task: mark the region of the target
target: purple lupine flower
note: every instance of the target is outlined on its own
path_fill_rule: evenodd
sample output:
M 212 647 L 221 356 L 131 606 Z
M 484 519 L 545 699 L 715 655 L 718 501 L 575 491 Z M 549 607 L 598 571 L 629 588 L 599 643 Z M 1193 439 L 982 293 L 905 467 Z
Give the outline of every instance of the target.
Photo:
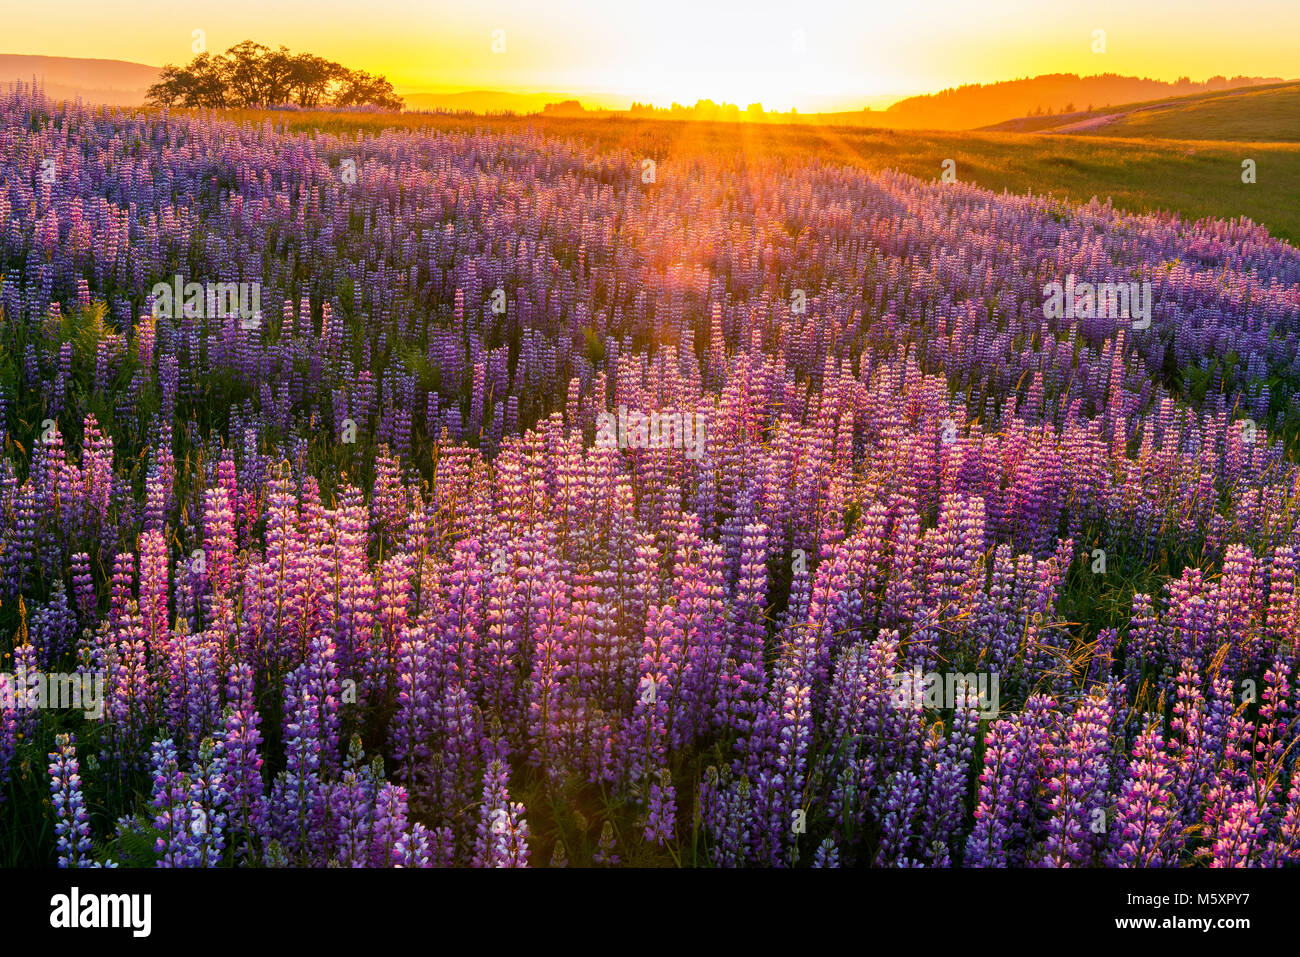
M 1300 862 L 1300 766 L 1293 773 L 1290 788 L 1287 794 L 1287 803 L 1278 826 L 1276 834 L 1261 857 L 1262 866 L 1286 866 Z
M 189 801 L 189 821 L 192 849 L 196 867 L 216 867 L 221 860 L 226 844 L 226 827 L 229 798 L 224 775 L 225 761 L 223 743 L 206 737 L 200 744 L 194 770 L 190 778 Z
M 733 781 L 730 770 L 724 765 L 720 772 L 717 767 L 709 766 L 700 785 L 700 814 L 702 823 L 713 841 L 709 854 L 717 867 L 739 867 L 744 865 L 750 855 L 750 848 L 753 841 L 753 808 L 749 783 L 744 777 Z
M 379 789 L 375 797 L 373 835 L 370 853 L 370 863 L 374 866 L 386 867 L 400 865 L 403 861 L 402 842 L 407 826 L 407 795 L 402 787 L 385 783 Z
M 617 866 L 620 862 L 620 858 L 616 851 L 616 846 L 612 822 L 607 820 L 603 823 L 600 837 L 595 851 L 593 855 L 593 863 L 597 866 Z
M 206 597 L 209 603 L 208 614 L 215 614 L 215 603 L 228 598 L 234 582 L 236 541 L 235 536 L 235 518 L 228 490 L 223 487 L 209 488 L 205 493 L 203 519 L 204 536 Z
M 507 789 L 509 771 L 497 760 L 492 760 L 484 772 L 483 795 L 475 846 L 473 865 L 477 867 L 527 867 L 527 850 L 528 825 L 523 818 L 524 809 L 522 804 L 510 801 Z
M 146 730 L 155 714 L 155 686 L 149 672 L 143 626 L 134 602 L 129 602 L 116 628 L 117 640 L 111 655 L 107 689 L 106 716 L 111 753 L 124 768 L 137 766 L 147 740 Z
M 1048 834 L 1041 863 L 1045 866 L 1060 867 L 1087 864 L 1103 845 L 1106 832 L 1106 799 L 1109 784 L 1110 762 L 1108 736 L 1112 717 L 1106 699 L 1098 697 L 1081 700 L 1068 722 L 1063 741 L 1047 759 L 1044 770 L 1048 775 L 1047 788 L 1051 796 L 1052 819 L 1048 822 Z
M 1243 795 L 1229 802 L 1214 831 L 1211 867 L 1241 867 L 1252 866 L 1254 857 L 1262 848 L 1266 833 L 1265 820 L 1255 799 L 1250 795 Z
M 1109 866 L 1130 867 L 1160 867 L 1174 859 L 1181 839 L 1172 788 L 1175 778 L 1172 768 L 1173 760 L 1162 739 L 1159 715 L 1148 715 L 1133 750 L 1133 757 L 1128 767 L 1128 776 L 1120 790 L 1112 833 L 1114 843 L 1108 859 Z
M 88 553 L 81 551 L 72 555 L 72 575 L 77 607 L 83 626 L 93 628 L 97 623 L 97 599 L 90 567 Z
M 675 581 L 675 628 L 682 644 L 682 669 L 678 684 L 681 707 L 670 724 L 670 735 L 674 744 L 689 741 L 696 734 L 718 726 L 717 704 L 718 686 L 724 653 L 725 610 L 722 600 L 722 551 L 714 542 L 704 543 L 699 539 L 698 524 L 690 514 L 688 526 L 679 533 L 673 574 Z
M 728 723 L 737 735 L 737 750 L 746 753 L 748 736 L 760 703 L 766 692 L 766 672 L 764 662 L 766 630 L 767 578 L 767 527 L 761 524 L 745 526 L 740 546 L 739 573 L 732 609 L 727 659 L 723 666 L 722 693 L 727 709 Z
M 1191 661 L 1185 659 L 1177 678 L 1177 687 L 1171 723 L 1171 734 L 1168 747 L 1173 759 L 1175 777 L 1171 789 L 1179 805 L 1179 818 L 1185 821 L 1194 820 L 1200 816 L 1204 801 L 1205 787 L 1212 776 L 1215 758 L 1209 746 L 1208 716 L 1204 697 L 1200 687 L 1200 678 Z
M 927 738 L 927 762 L 932 765 L 931 789 L 923 805 L 927 852 L 936 866 L 944 866 L 964 844 L 961 833 L 979 717 L 978 713 L 979 701 L 976 689 L 968 687 L 963 680 L 959 684 L 951 731 L 946 739 L 935 737 Z
M 83 796 L 74 736 L 60 733 L 56 738 L 56 751 L 49 754 L 49 772 L 51 780 L 51 797 L 56 816 L 55 833 L 57 837 L 58 867 L 63 868 L 95 866 L 90 857 L 92 846 L 90 823 Z
M 638 686 L 638 696 L 625 729 L 626 745 L 630 774 L 635 778 L 647 778 L 663 765 L 666 757 L 671 724 L 676 713 L 677 692 L 676 685 L 680 672 L 681 656 L 680 637 L 670 608 L 666 606 L 651 606 L 647 622 L 640 667 L 642 676 Z
M 251 668 L 243 663 L 232 665 L 228 674 L 227 699 L 229 703 L 225 716 L 225 735 L 222 750 L 224 759 L 223 780 L 228 796 L 228 815 L 236 857 L 254 859 L 268 838 L 268 814 L 261 771 L 263 762 L 258 749 L 263 740 L 259 728 L 261 720 L 254 706 L 254 680 Z
M 140 590 L 139 609 L 144 629 L 146 645 L 153 656 L 167 656 L 171 650 L 171 635 L 169 629 L 168 602 L 169 578 L 169 557 L 165 538 L 161 529 L 144 532 L 139 538 L 140 566 Z
M 915 841 L 914 819 L 919 811 L 922 797 L 922 786 L 920 777 L 911 769 L 903 768 L 894 772 L 883 790 L 883 797 L 879 804 L 881 835 L 875 863 L 882 866 L 909 867 L 915 863 L 912 846 Z
M 569 677 L 575 673 L 575 663 L 567 652 L 566 635 L 569 613 L 569 589 L 552 571 L 534 595 L 534 646 L 532 654 L 532 675 L 528 686 L 529 708 L 529 733 L 532 744 L 531 760 L 540 765 L 549 773 L 558 775 L 562 771 L 556 752 L 560 744 L 559 715 L 565 705 L 565 686 Z
M 68 603 L 66 590 L 62 581 L 55 581 L 49 603 L 38 607 L 31 616 L 29 623 L 31 641 L 37 650 L 39 659 L 44 667 L 48 668 L 72 648 L 77 630 L 75 617 Z
M 360 760 L 360 740 L 355 735 L 349 748 L 348 769 L 344 771 L 340 780 L 334 783 L 329 792 L 331 823 L 336 830 L 335 859 L 342 867 L 365 867 L 371 863 L 371 848 L 376 807 L 373 783 L 366 771 L 353 763 Z
M 813 861 L 811 866 L 815 868 L 836 868 L 840 866 L 838 849 L 831 839 L 827 838 L 820 843 L 815 851 Z
M 1033 812 L 1033 793 L 1044 748 L 1051 740 L 1046 719 L 1052 714 L 1050 698 L 1035 696 L 1030 698 L 1023 713 L 994 722 L 985 739 L 986 749 L 975 811 L 975 823 L 967 842 L 964 860 L 966 866 L 981 867 L 1017 866 L 1021 861 L 1031 832 L 1031 816 Z
M 513 727 L 521 720 L 521 693 L 516 656 L 519 651 L 517 636 L 522 634 L 521 610 L 515 603 L 516 580 L 504 549 L 496 553 L 491 574 L 487 577 L 484 618 L 486 626 L 486 641 L 480 650 L 478 658 L 478 694 L 503 721 Z
M 449 683 L 444 688 L 440 712 L 441 748 L 434 753 L 430 768 L 425 772 L 433 786 L 433 806 L 450 813 L 473 801 L 474 779 L 478 777 L 478 751 L 484 740 L 484 735 L 467 692 L 459 683 Z M 494 758 L 507 765 L 509 756 L 503 745 L 483 763 L 488 763 Z
M 307 862 L 315 862 L 323 822 L 327 811 L 327 788 L 321 776 L 322 737 L 319 722 L 321 707 L 316 698 L 316 684 L 310 667 L 305 664 L 292 671 L 285 681 L 284 698 L 284 737 L 287 768 L 277 776 L 272 788 L 270 802 L 272 832 L 290 855 Z
M 660 770 L 659 774 L 651 781 L 648 803 L 647 819 L 644 831 L 645 839 L 662 846 L 674 839 L 676 810 L 675 805 L 675 791 L 670 773 L 666 768 Z
M 342 695 L 335 645 L 328 635 L 322 634 L 313 638 L 309 645 L 307 659 L 302 667 L 305 671 L 303 692 L 309 696 L 316 709 L 313 726 L 319 738 L 320 769 L 324 775 L 338 770 L 340 757 L 340 702 Z
M 756 841 L 755 853 L 775 867 L 794 862 L 798 855 L 798 836 L 806 831 L 805 783 L 809 745 L 811 741 L 813 725 L 810 687 L 788 684 L 779 703 L 769 702 L 766 720 L 773 745 L 754 783 L 755 815 L 759 824 L 753 835 Z
M 409 789 L 416 786 L 418 767 L 430 756 L 429 741 L 435 730 L 441 726 L 434 698 L 431 652 L 423 625 L 412 625 L 402 629 L 397 652 L 397 708 L 390 733 L 394 759 L 399 765 L 401 779 Z
M 423 824 L 416 822 L 411 829 L 400 836 L 394 846 L 394 856 L 398 866 L 406 868 L 428 868 L 435 867 L 430 834 Z
M 151 806 L 155 811 L 153 826 L 159 833 L 155 845 L 155 852 L 159 855 L 157 867 L 199 867 L 200 854 L 191 831 L 190 780 L 179 770 L 176 749 L 169 738 L 151 744 L 151 770 L 153 781 Z

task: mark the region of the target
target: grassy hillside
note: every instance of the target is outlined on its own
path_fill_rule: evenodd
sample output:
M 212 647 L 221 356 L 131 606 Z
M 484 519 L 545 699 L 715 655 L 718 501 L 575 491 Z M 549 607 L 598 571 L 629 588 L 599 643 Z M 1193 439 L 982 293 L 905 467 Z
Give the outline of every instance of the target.
M 1252 142 L 1300 142 L 1300 83 L 1265 89 L 1235 91 L 1231 93 L 1193 98 L 1189 102 L 1128 113 L 1097 129 L 1096 134 L 1109 136 L 1177 139 L 1230 140 Z
M 1278 82 L 1281 78 L 1237 77 L 1230 79 L 1219 76 L 1201 84 L 1186 80 L 1170 83 L 1144 78 L 1105 74 L 1083 77 L 1073 74 L 1049 74 L 989 84 L 973 84 L 900 100 L 885 111 L 888 120 L 910 128 L 967 130 L 1016 118 L 1053 120 L 1080 110 L 1083 116 L 1095 106 L 1109 112 L 1112 105 L 1191 95 Z
M 926 178 L 937 176 L 943 158 L 955 159 L 958 177 L 998 191 L 1046 193 L 1075 201 L 1110 198 L 1115 206 L 1136 211 L 1172 211 L 1190 219 L 1247 217 L 1268 227 L 1272 234 L 1300 244 L 1300 195 L 1295 188 L 1300 176 L 1300 145 L 1252 144 L 1248 153 L 1257 163 L 1257 184 L 1241 183 L 1241 161 L 1246 154 L 1241 144 L 1069 136 L 1042 137 L 1029 134 L 894 134 L 890 137 L 876 133 L 845 138 L 862 163 L 872 167 L 889 166 Z
M 959 175 L 992 189 L 1018 191 L 1029 189 L 1079 201 L 1110 198 L 1117 207 L 1138 211 L 1170 210 L 1190 219 L 1247 217 L 1294 244 L 1300 244 L 1300 195 L 1295 186 L 1300 176 L 1300 144 L 1245 144 L 1078 136 L 1036 137 L 1032 135 L 968 134 L 951 138 Z M 1257 162 L 1257 184 L 1241 183 L 1241 160 L 1248 156 Z
M 1161 139 L 1224 140 L 1247 142 L 1300 142 L 1300 83 L 1285 83 L 1256 88 L 1222 91 L 1125 104 L 1120 106 L 1065 114 L 1023 117 L 986 127 L 989 132 L 1046 132 Z

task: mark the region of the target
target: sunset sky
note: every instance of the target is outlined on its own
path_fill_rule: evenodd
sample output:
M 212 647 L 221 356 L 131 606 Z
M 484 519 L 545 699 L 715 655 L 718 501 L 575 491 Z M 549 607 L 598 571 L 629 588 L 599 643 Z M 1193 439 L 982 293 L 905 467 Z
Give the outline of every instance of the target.
M 1300 76 L 1300 1 L 1262 0 L 1242 5 L 1213 0 L 1102 0 L 1086 4 L 1023 0 L 880 2 L 876 0 L 767 0 L 722 4 L 688 0 L 556 0 L 477 0 L 461 4 L 432 0 L 221 0 L 217 2 L 55 0 L 5 6 L 0 52 L 122 59 L 156 65 L 189 61 L 193 30 L 205 30 L 208 49 L 217 52 L 245 38 L 315 53 L 388 76 L 401 92 L 479 89 L 584 93 L 594 105 L 625 105 L 630 99 L 691 102 L 704 97 L 743 105 L 760 100 L 768 109 L 853 109 L 884 97 L 1051 72 L 1116 73 L 1172 80 L 1184 74 L 1201 81 L 1212 75 Z M 1106 32 L 1106 53 L 1091 52 L 1095 29 Z M 505 30 L 505 53 L 492 52 L 494 30 Z

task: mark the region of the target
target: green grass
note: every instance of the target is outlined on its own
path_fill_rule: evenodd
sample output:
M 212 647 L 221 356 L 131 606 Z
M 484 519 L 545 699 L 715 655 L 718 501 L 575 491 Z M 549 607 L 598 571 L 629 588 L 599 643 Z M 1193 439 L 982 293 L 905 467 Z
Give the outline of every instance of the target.
M 1247 142 L 1300 142 L 1300 84 L 1245 90 L 1190 98 L 1185 102 L 1171 101 L 1166 105 L 1129 113 L 1097 129 L 1096 135 L 1151 138 L 1242 141 Z
M 1110 122 L 1085 132 L 1120 136 L 1180 139 L 1286 142 L 1300 142 L 1300 81 L 1199 93 L 1112 105 L 1068 113 L 1036 115 L 1014 118 L 978 128 L 977 132 L 1056 132 L 1078 123 L 1110 117 Z
M 1110 199 L 1116 207 L 1137 212 L 1171 211 L 1189 219 L 1248 217 L 1294 245 L 1300 241 L 1300 144 L 1200 142 L 1022 134 L 971 133 L 963 134 L 906 134 L 893 166 L 914 175 L 935 178 L 940 162 L 934 158 L 942 150 L 957 162 L 957 178 L 999 191 L 1043 193 L 1076 202 Z M 1241 183 L 1242 162 L 1247 157 L 1257 161 L 1257 183 Z M 867 166 L 879 161 L 878 156 L 866 155 Z

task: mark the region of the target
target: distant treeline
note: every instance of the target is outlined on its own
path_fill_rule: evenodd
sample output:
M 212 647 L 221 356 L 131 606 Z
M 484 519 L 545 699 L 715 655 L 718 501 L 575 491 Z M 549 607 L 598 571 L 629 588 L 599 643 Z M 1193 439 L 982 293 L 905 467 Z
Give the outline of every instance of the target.
M 752 103 L 742 110 L 738 105 L 725 102 L 717 103 L 709 99 L 700 99 L 692 107 L 674 101 L 669 108 L 661 108 L 649 103 L 633 102 L 629 110 L 631 115 L 651 116 L 680 119 L 735 121 L 743 119 L 756 120 L 767 118 L 780 118 L 783 114 L 778 112 L 766 113 L 761 103 Z M 797 110 L 792 109 L 787 115 L 797 115 Z
M 304 108 L 327 106 L 346 107 L 370 106 L 393 111 L 401 110 L 404 102 L 394 94 L 392 85 L 385 77 L 343 67 L 337 63 L 309 53 L 294 54 L 282 45 L 277 51 L 247 39 L 219 55 L 199 54 L 185 68 L 169 64 L 162 68 L 158 82 L 149 87 L 148 100 L 159 105 L 212 108 L 274 106 L 292 103 Z
M 1074 74 L 1051 74 L 985 84 L 972 84 L 903 99 L 883 110 L 863 110 L 820 114 L 821 119 L 848 124 L 884 128 L 957 130 L 970 129 L 1022 117 L 1075 112 L 1103 105 L 1119 105 L 1280 82 L 1280 78 L 1214 76 L 1201 83 L 1184 76 L 1174 82 L 1109 74 L 1080 77 Z M 767 110 L 758 102 L 745 107 L 703 99 L 690 106 L 674 102 L 668 108 L 634 101 L 627 112 L 629 116 L 668 119 L 792 123 L 807 119 L 795 109 L 785 112 Z M 582 104 L 572 100 L 548 105 L 543 112 L 549 115 L 582 115 Z
M 627 111 L 615 110 L 605 110 L 587 111 L 578 100 L 572 99 L 556 103 L 547 103 L 542 112 L 546 116 L 572 116 L 615 113 L 636 117 L 722 121 L 755 120 L 776 120 L 795 115 L 796 111 L 792 110 L 789 114 L 765 113 L 761 103 L 753 103 L 743 110 L 737 105 L 725 102 L 717 103 L 708 99 L 698 100 L 693 107 L 674 102 L 668 107 L 658 107 L 650 103 L 633 102 Z

